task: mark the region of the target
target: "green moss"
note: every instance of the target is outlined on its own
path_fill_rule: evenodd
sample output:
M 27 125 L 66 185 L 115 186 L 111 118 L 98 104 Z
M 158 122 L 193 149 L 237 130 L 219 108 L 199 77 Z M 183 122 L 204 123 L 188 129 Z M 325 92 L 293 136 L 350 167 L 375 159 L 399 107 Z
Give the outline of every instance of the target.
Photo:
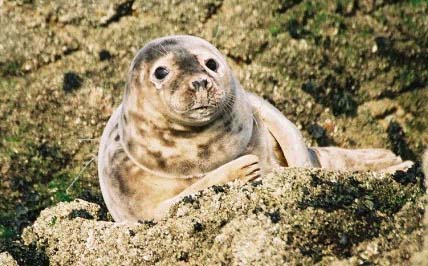
M 414 5 L 418 5 L 423 4 L 423 3 L 428 4 L 428 0 L 410 0 L 410 3 Z
M 49 222 L 49 226 L 54 226 L 56 223 L 58 218 L 56 217 L 58 216 L 53 216 Z
M 1 224 L 0 225 L 0 241 L 4 241 L 9 239 L 16 235 L 16 232 L 12 229 L 5 226 Z
M 269 29 L 270 34 L 275 37 L 277 35 L 281 32 L 280 27 L 277 25 L 272 25 Z
M 373 37 L 374 29 L 368 25 L 362 25 L 360 29 L 359 28 L 359 32 L 363 38 L 370 38 L 372 35 Z
M 418 25 L 415 22 L 413 17 L 410 17 L 404 14 L 402 18 L 403 20 L 403 24 L 411 30 L 416 30 L 418 29 Z
M 67 189 L 71 184 L 73 181 L 73 177 L 70 172 L 66 172 L 64 173 L 60 173 L 54 176 L 54 177 L 48 184 L 48 189 L 52 196 L 53 193 L 53 203 L 56 203 L 64 201 L 70 201 L 75 198 L 71 195 L 75 196 L 79 194 L 79 187 L 76 183 L 73 192 L 73 194 L 69 194 L 67 190 Z
M 328 5 L 328 2 L 320 1 L 304 1 L 303 6 L 303 11 L 311 17 L 314 14 L 321 11 L 321 10 L 325 10 Z
M 414 70 L 410 68 L 406 67 L 402 67 L 404 68 L 400 69 L 400 73 L 398 74 L 398 78 L 401 83 L 403 87 L 407 87 L 414 84 L 418 79 L 418 77 Z
M 4 94 L 5 93 L 10 93 L 10 89 L 15 87 L 16 83 L 17 82 L 13 79 L 9 77 L 1 77 L 0 75 L 0 93 Z M 7 100 L 5 99 L 0 97 L 0 102 Z
M 1 63 L 0 61 L 0 76 L 14 76 L 22 74 L 22 62 L 18 60 L 14 61 L 10 61 L 5 63 Z
M 65 189 L 72 180 L 71 175 L 68 171 L 63 169 L 69 161 L 69 156 L 56 146 L 51 146 L 45 143 L 39 144 L 30 143 L 27 139 L 23 139 L 18 135 L 13 135 L 6 138 L 7 157 L 3 158 L 9 165 L 9 169 L 6 176 L 1 176 L 2 180 L 7 180 L 9 183 L 9 189 L 14 193 L 4 194 L 0 194 L 0 200 L 4 203 L 0 205 L 0 213 L 3 213 L 2 220 L 5 224 L 19 231 L 30 221 L 34 219 L 40 210 L 52 204 L 62 201 L 70 200 L 71 196 L 65 193 Z M 21 150 L 24 145 L 27 150 Z

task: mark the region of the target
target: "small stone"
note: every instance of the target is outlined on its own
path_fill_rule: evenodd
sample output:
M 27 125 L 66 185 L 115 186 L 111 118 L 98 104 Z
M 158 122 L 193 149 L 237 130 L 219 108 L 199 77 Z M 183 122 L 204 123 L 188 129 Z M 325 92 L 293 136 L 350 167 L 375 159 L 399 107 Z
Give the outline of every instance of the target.
M 377 44 L 374 44 L 372 47 L 372 53 L 376 53 L 378 51 L 378 47 Z

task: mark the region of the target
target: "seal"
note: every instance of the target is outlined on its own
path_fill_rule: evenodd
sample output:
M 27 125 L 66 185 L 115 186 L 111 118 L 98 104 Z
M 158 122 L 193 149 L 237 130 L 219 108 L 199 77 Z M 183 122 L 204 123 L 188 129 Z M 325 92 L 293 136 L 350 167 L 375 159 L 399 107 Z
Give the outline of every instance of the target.
M 299 130 L 273 106 L 258 96 L 247 92 L 242 88 L 221 53 L 210 43 L 198 37 L 181 35 L 166 37 L 154 40 L 145 45 L 134 58 L 129 69 L 123 101 L 110 118 L 101 137 L 98 158 L 98 168 L 101 190 L 106 204 L 115 221 L 128 222 L 151 219 L 157 220 L 163 218 L 170 206 L 186 196 L 214 185 L 220 185 L 235 180 L 246 182 L 262 176 L 280 166 L 307 167 L 321 167 L 334 170 L 370 170 L 393 171 L 409 167 L 412 162 L 404 162 L 390 151 L 382 149 L 370 149 L 350 150 L 333 147 L 317 148 L 308 148 Z

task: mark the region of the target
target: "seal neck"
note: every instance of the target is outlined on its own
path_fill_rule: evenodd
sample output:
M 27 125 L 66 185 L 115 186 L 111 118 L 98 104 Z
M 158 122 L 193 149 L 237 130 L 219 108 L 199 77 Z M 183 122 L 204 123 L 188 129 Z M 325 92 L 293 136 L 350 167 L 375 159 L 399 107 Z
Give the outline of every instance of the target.
M 210 124 L 199 127 L 184 126 L 169 120 L 150 106 L 146 104 L 140 112 L 122 107 L 121 114 L 118 122 L 121 145 L 128 156 L 140 169 L 157 176 L 167 178 L 190 178 L 203 175 L 226 163 L 231 161 L 244 153 L 251 139 L 253 130 L 253 115 L 252 108 L 246 98 L 245 92 L 240 90 L 236 96 L 236 100 L 229 112 L 225 112 Z
M 168 179 L 190 179 L 196 177 L 194 176 L 179 175 L 173 174 L 169 174 L 165 172 L 156 170 L 153 170 L 149 167 L 140 162 L 130 151 L 127 147 L 129 146 L 124 143 L 124 138 L 126 135 L 125 133 L 124 135 L 125 129 L 123 126 L 123 106 L 122 106 L 118 123 L 119 134 L 120 138 L 120 144 L 125 153 L 132 162 L 142 170 L 147 173 L 151 174 L 154 176 L 160 177 Z

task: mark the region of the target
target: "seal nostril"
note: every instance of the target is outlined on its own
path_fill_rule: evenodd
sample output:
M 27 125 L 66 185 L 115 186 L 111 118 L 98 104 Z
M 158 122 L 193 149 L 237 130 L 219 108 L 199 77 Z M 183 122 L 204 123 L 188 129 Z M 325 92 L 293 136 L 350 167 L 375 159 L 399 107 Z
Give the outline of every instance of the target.
M 191 84 L 192 84 L 192 88 L 196 90 L 199 89 L 199 82 L 197 81 L 192 81 Z
M 207 83 L 209 82 L 205 79 L 202 79 L 201 82 L 201 84 L 203 88 L 207 88 Z
M 208 85 L 208 80 L 204 78 L 200 78 L 200 79 L 195 80 L 191 82 L 191 87 L 195 90 L 197 90 L 201 88 L 206 89 Z

